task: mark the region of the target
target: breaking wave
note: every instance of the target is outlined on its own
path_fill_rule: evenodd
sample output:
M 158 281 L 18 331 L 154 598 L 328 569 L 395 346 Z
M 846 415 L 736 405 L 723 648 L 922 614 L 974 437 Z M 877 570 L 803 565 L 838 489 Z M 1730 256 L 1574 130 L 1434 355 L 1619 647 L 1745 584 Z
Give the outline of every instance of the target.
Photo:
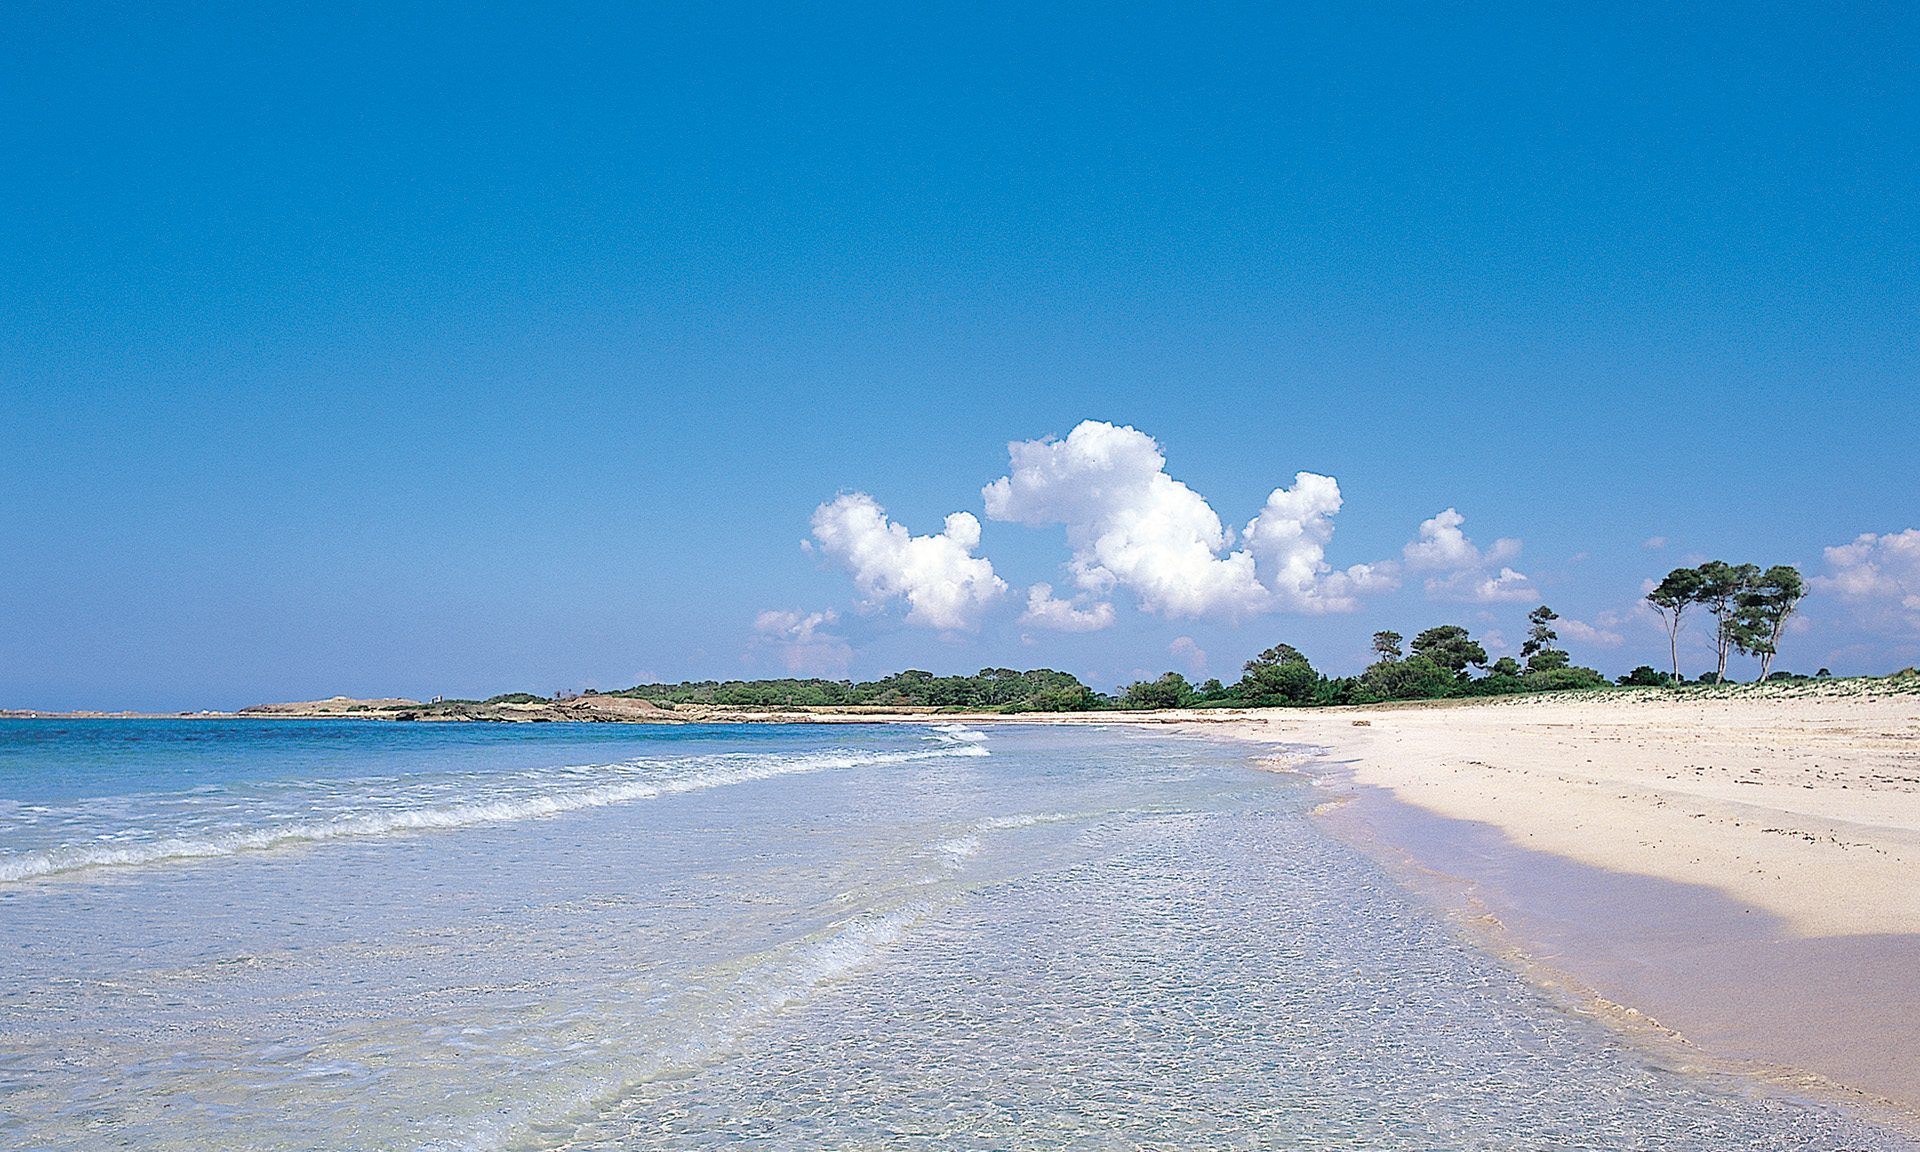
M 985 736 L 954 724 L 937 728 L 928 748 L 893 751 L 824 750 L 806 753 L 735 753 L 668 761 L 638 760 L 618 764 L 574 766 L 483 779 L 494 795 L 462 801 L 422 803 L 404 793 L 326 794 L 329 809 L 370 809 L 329 816 L 288 817 L 282 813 L 258 813 L 283 818 L 249 827 L 167 832 L 139 826 L 101 834 L 95 842 L 36 849 L 0 858 L 0 882 L 13 882 L 85 868 L 141 865 L 171 860 L 227 856 L 290 844 L 521 821 L 787 775 L 947 758 L 990 755 L 979 743 Z M 186 797 L 164 798 L 177 811 Z

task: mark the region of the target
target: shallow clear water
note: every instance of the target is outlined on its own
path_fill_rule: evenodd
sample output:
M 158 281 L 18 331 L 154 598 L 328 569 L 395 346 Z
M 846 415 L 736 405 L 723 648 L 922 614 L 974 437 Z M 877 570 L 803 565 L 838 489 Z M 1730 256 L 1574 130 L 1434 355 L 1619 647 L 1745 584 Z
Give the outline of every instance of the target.
M 187 721 L 0 724 L 0 1143 L 27 1148 L 830 1148 L 1905 1149 L 1916 1145 L 1831 1108 L 1664 1070 L 1459 940 L 1441 919 L 1307 816 L 1324 796 L 1306 779 L 1247 770 L 1244 751 L 1191 738 L 1049 728 L 490 726 Z

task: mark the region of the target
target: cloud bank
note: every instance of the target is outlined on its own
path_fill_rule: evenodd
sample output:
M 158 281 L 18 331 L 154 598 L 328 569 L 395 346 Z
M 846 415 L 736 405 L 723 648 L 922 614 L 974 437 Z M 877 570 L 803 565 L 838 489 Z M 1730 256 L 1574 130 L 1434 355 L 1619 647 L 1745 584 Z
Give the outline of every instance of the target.
M 1423 573 L 1428 596 L 1483 604 L 1530 599 L 1536 594 L 1528 578 L 1505 565 L 1520 552 L 1520 541 L 1501 538 L 1483 552 L 1460 529 L 1465 519 L 1451 507 L 1422 524 L 1399 558 L 1335 570 L 1325 557 L 1344 498 L 1334 477 L 1303 471 L 1269 494 L 1259 512 L 1236 533 L 1200 494 L 1167 473 L 1164 452 L 1153 438 L 1129 426 L 1087 420 L 1065 437 L 1009 442 L 1009 472 L 981 489 L 985 513 L 991 520 L 1065 529 L 1071 594 L 1057 596 L 1055 584 L 1040 581 L 1026 589 L 1020 625 L 1063 632 L 1093 632 L 1113 626 L 1118 620 L 1113 596 L 1123 588 L 1142 611 L 1172 619 L 1235 621 L 1273 612 L 1319 614 L 1356 612 L 1363 596 L 1399 589 L 1403 571 Z M 854 491 L 819 506 L 812 515 L 812 547 L 850 573 L 869 611 L 903 600 L 906 623 L 953 633 L 974 631 L 1011 596 L 989 559 L 974 554 L 981 541 L 981 522 L 966 511 L 950 514 L 941 533 L 915 537 L 868 494 Z M 761 632 L 818 662 L 836 654 L 800 631 L 832 621 L 770 612 Z
M 1598 627 L 1570 617 L 1560 617 L 1553 622 L 1555 628 L 1567 638 L 1572 640 L 1604 647 L 1617 647 L 1625 641 L 1623 635 L 1607 626 L 1608 621 L 1603 618 Z

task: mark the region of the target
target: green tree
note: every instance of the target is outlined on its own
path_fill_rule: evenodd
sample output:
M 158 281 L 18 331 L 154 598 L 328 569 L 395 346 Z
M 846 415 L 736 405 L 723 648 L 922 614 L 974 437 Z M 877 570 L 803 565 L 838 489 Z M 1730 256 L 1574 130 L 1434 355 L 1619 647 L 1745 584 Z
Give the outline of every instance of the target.
M 1761 574 L 1757 566 L 1752 564 L 1730 565 L 1718 560 L 1702 564 L 1697 570 L 1702 582 L 1694 597 L 1716 620 L 1715 639 L 1717 663 L 1716 674 L 1720 682 L 1724 682 L 1729 653 L 1742 638 L 1745 625 L 1741 618 L 1740 599 L 1751 591 Z
M 1323 677 L 1316 684 L 1311 702 L 1315 706 L 1338 706 L 1356 702 L 1357 679 L 1348 677 L 1330 679 Z
M 1646 601 L 1660 616 L 1669 634 L 1673 669 L 1672 674 L 1675 683 L 1681 680 L 1677 659 L 1677 633 L 1681 629 L 1683 614 L 1687 609 L 1700 601 L 1700 592 L 1706 581 L 1698 569 L 1678 568 L 1671 571 L 1656 588 L 1645 597 Z
M 1445 625 L 1427 629 L 1416 636 L 1411 645 L 1415 656 L 1423 657 L 1459 678 L 1464 678 L 1469 665 L 1485 667 L 1488 658 L 1484 648 L 1477 642 L 1473 641 L 1465 628 L 1454 625 Z
M 1742 610 L 1738 612 L 1723 625 L 1730 651 L 1757 658 L 1762 660 L 1763 673 L 1760 679 L 1764 679 L 1764 668 L 1771 655 L 1767 650 L 1770 646 L 1764 630 L 1758 621 Z
M 1543 603 L 1529 614 L 1529 638 L 1522 644 L 1521 655 L 1527 662 L 1527 671 L 1543 672 L 1566 667 L 1570 661 L 1570 655 L 1564 651 L 1553 648 L 1552 644 L 1558 637 L 1551 624 L 1559 615 Z
M 1281 643 L 1263 652 L 1243 665 L 1243 677 L 1236 686 L 1236 694 L 1248 700 L 1277 697 L 1290 702 L 1305 702 L 1311 698 L 1320 678 L 1304 655 L 1290 645 Z
M 1397 660 L 1402 658 L 1403 654 L 1401 646 L 1403 639 L 1401 634 L 1387 629 L 1372 634 L 1372 650 L 1381 660 Z
M 1382 660 L 1368 667 L 1354 684 L 1353 702 L 1362 703 L 1376 701 L 1436 698 L 1458 694 L 1461 690 L 1461 677 L 1452 670 L 1417 652 L 1404 660 Z
M 1527 691 L 1539 692 L 1602 687 L 1607 684 L 1606 678 L 1596 670 L 1582 667 L 1562 667 L 1540 672 L 1529 672 L 1522 678 Z
M 1138 681 L 1128 686 L 1120 702 L 1120 707 L 1131 709 L 1155 709 L 1183 707 L 1193 702 L 1194 691 L 1183 675 L 1177 672 L 1167 672 L 1154 681 Z
M 1796 568 L 1786 565 L 1776 565 L 1761 573 L 1739 598 L 1738 640 L 1743 652 L 1758 656 L 1761 661 L 1760 680 L 1766 680 L 1780 638 L 1788 620 L 1807 591 L 1804 580 Z

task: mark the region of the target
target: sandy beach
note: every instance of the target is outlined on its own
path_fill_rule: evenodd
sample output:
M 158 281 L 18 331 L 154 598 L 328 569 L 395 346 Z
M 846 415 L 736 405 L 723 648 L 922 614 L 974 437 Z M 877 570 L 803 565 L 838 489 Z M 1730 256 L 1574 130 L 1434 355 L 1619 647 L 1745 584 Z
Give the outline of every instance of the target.
M 1328 818 L 1388 858 L 1547 984 L 1563 984 L 1627 1026 L 1672 1041 L 1672 1051 L 1788 1083 L 1832 1087 L 1920 1110 L 1920 696 L 1897 682 L 1854 681 L 1802 689 L 1745 688 L 1718 693 L 1633 692 L 1255 714 L 1223 722 L 1195 716 L 1189 729 L 1259 742 L 1324 749 L 1324 760 L 1292 747 L 1268 761 L 1276 769 L 1333 773 L 1329 783 L 1351 799 L 1328 805 Z
M 649 723 L 752 722 L 1139 725 L 1252 745 L 1254 766 L 1309 775 L 1329 790 L 1322 818 L 1454 913 L 1464 928 L 1580 1009 L 1603 1015 L 1663 1058 L 1888 1103 L 1920 1123 L 1920 689 L 1912 677 L 1805 685 L 1595 692 L 1343 708 L 960 715 L 917 709 L 815 710 L 665 709 L 643 702 L 603 696 L 454 712 L 436 719 L 586 720 Z M 253 716 L 351 718 L 413 701 L 337 699 L 245 709 Z

